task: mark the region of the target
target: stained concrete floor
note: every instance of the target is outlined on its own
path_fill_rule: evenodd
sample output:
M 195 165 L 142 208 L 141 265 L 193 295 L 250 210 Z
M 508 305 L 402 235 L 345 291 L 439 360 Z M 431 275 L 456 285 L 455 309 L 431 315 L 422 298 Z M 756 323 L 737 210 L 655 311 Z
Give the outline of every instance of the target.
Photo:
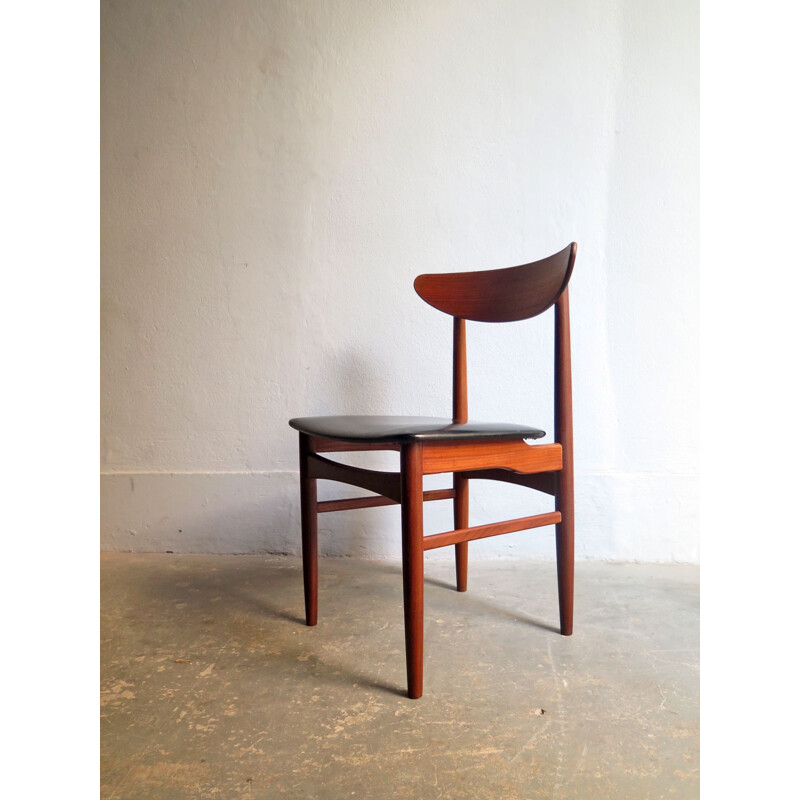
M 101 783 L 105 800 L 197 798 L 569 798 L 695 798 L 699 792 L 698 570 L 688 566 L 577 564 L 575 634 L 567 639 L 556 632 L 557 604 L 554 564 L 535 562 L 472 562 L 468 594 L 455 593 L 450 563 L 426 562 L 425 693 L 419 701 L 406 699 L 401 576 L 398 563 L 326 558 L 320 564 L 320 624 L 312 629 L 302 624 L 302 581 L 299 560 L 290 557 L 107 554 L 102 557 Z

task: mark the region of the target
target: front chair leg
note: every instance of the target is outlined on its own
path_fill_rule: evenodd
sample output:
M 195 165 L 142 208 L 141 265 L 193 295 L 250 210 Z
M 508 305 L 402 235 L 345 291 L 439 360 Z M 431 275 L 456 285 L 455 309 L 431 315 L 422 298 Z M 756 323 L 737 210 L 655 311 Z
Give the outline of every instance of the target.
M 302 549 L 306 622 L 308 626 L 315 626 L 317 622 L 318 600 L 318 543 L 317 508 L 317 480 L 308 476 L 308 456 L 312 452 L 309 435 L 300 433 L 300 466 Z
M 461 529 L 469 527 L 469 481 L 456 473 L 452 476 L 455 493 L 454 504 L 454 529 Z M 455 544 L 457 591 L 466 593 L 467 587 L 468 561 L 468 541 Z
M 421 697 L 423 688 L 424 568 L 423 531 L 422 446 L 416 442 L 403 446 L 401 457 L 402 490 L 401 495 L 403 581 L 407 677 L 409 698 L 415 699 Z

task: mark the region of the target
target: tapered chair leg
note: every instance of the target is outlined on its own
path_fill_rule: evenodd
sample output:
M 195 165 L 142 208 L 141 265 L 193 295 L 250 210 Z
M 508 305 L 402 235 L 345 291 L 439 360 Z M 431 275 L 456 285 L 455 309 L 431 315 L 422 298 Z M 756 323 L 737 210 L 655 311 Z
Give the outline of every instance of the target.
M 562 635 L 568 636 L 572 634 L 573 626 L 574 564 L 574 504 L 571 469 L 568 474 L 562 474 L 560 491 L 557 500 L 557 508 L 561 512 L 562 520 L 556 527 L 556 542 L 560 622 L 560 630 Z
M 300 434 L 300 470 L 301 504 L 302 549 L 306 622 L 309 627 L 317 624 L 318 599 L 318 537 L 317 514 L 317 480 L 308 476 L 308 456 L 311 452 L 310 437 L 305 434 Z
M 413 443 L 404 445 L 401 456 L 402 491 L 401 496 L 403 577 L 405 631 L 408 696 L 413 699 L 421 697 L 423 688 L 424 571 L 423 556 L 423 507 L 422 452 L 421 445 Z
M 569 293 L 566 287 L 555 306 L 555 418 L 556 440 L 562 447 L 563 463 L 558 478 L 558 489 L 556 497 L 556 508 L 561 514 L 562 520 L 556 527 L 556 542 L 561 635 L 571 635 L 573 627 L 574 559 L 574 488 L 571 361 L 569 313 Z
M 456 473 L 453 475 L 455 495 L 454 502 L 454 526 L 456 530 L 469 527 L 469 481 Z M 455 544 L 457 590 L 464 593 L 467 589 L 468 557 L 468 541 Z

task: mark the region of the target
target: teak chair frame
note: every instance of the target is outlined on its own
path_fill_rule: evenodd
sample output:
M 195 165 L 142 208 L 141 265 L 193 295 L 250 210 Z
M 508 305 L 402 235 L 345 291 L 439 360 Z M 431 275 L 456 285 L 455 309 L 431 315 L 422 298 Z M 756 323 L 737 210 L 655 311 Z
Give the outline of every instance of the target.
M 530 444 L 524 437 L 427 441 L 377 442 L 343 441 L 300 432 L 301 521 L 306 624 L 312 627 L 318 623 L 318 513 L 396 504 L 401 504 L 403 584 L 408 697 L 420 698 L 423 686 L 423 557 L 426 550 L 455 545 L 457 591 L 467 591 L 468 541 L 554 524 L 556 528 L 557 573 L 561 635 L 572 635 L 574 576 L 574 495 L 570 326 L 568 285 L 578 248 L 574 243 L 552 257 L 518 267 L 478 272 L 419 276 L 414 287 L 425 301 L 453 316 L 453 424 L 468 422 L 466 347 L 466 319 L 497 322 L 531 318 L 555 305 L 555 441 L 551 444 Z M 474 527 L 469 527 L 469 480 L 508 481 L 555 497 L 555 511 Z M 321 453 L 384 450 L 400 452 L 400 472 L 373 471 L 349 466 L 324 458 Z M 426 536 L 423 532 L 423 502 L 453 499 L 455 530 Z M 317 480 L 339 481 L 368 490 L 379 496 L 321 501 L 317 500 Z M 423 491 L 423 475 L 453 472 L 453 488 Z

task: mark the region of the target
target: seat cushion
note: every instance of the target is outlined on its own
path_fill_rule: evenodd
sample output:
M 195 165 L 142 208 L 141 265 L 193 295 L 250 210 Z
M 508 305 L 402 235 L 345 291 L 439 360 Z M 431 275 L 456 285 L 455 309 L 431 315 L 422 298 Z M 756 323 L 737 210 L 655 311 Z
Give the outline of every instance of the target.
M 289 421 L 290 426 L 306 434 L 343 441 L 358 442 L 398 442 L 414 440 L 479 439 L 489 439 L 521 437 L 538 439 L 546 435 L 543 430 L 519 424 L 469 421 L 462 424 L 455 424 L 449 418 L 384 416 L 321 416 L 315 417 L 294 418 Z

